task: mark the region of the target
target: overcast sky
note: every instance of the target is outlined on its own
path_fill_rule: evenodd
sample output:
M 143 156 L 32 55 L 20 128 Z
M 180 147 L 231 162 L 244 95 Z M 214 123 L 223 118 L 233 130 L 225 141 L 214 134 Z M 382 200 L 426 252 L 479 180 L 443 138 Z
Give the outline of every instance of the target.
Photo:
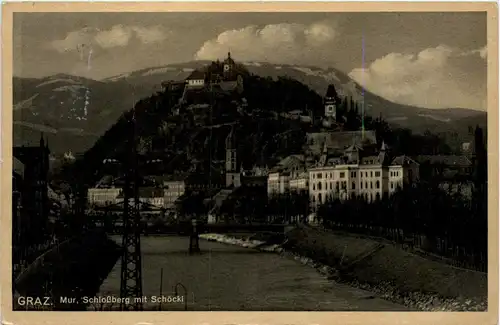
M 99 79 L 143 68 L 193 60 L 223 58 L 229 49 L 237 61 L 261 61 L 325 67 L 331 66 L 343 71 L 371 91 L 396 102 L 432 108 L 449 107 L 462 107 L 486 109 L 486 13 L 210 13 L 17 13 L 14 17 L 14 72 L 16 76 L 37 77 L 60 73 L 66 73 Z

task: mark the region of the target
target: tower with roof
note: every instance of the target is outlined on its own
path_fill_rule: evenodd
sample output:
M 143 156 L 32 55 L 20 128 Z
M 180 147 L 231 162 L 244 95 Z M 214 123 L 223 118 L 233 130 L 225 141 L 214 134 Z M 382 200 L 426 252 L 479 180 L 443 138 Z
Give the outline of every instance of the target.
M 327 90 L 326 94 L 324 98 L 325 118 L 330 118 L 335 120 L 336 119 L 337 107 L 338 103 L 339 105 L 339 100 L 338 95 L 335 88 L 333 84 L 330 84 L 327 89 Z
M 241 184 L 240 176 L 241 174 L 238 168 L 237 153 L 237 148 L 236 137 L 234 127 L 232 125 L 231 130 L 226 139 L 225 144 L 226 156 L 225 160 L 226 182 L 226 187 L 239 187 Z
M 225 80 L 231 80 L 233 77 L 234 72 L 235 68 L 235 61 L 231 58 L 231 54 L 229 51 L 226 59 L 224 60 L 223 65 L 223 75 Z

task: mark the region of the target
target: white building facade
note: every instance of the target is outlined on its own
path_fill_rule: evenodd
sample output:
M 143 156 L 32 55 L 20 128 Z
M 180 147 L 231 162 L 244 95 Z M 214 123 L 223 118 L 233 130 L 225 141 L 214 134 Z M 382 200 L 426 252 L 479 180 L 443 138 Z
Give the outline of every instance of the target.
M 122 189 L 117 187 L 108 187 L 106 188 L 89 188 L 87 198 L 89 205 L 103 206 L 115 204 L 118 202 L 118 196 L 122 193 Z
M 363 197 L 366 201 L 371 202 L 382 198 L 385 193 L 390 194 L 394 193 L 398 187 L 403 187 L 403 177 L 402 166 L 383 166 L 379 164 L 368 165 L 356 164 L 339 164 L 339 165 L 316 167 L 309 170 L 309 189 L 311 206 L 316 207 L 327 202 L 330 199 L 337 199 L 344 200 L 358 196 Z
M 309 189 L 309 172 L 304 172 L 290 178 L 289 183 L 290 190 L 291 192 L 295 192 L 308 191 Z
M 164 198 L 164 207 L 167 209 L 173 209 L 175 206 L 175 201 L 185 193 L 186 185 L 184 180 L 169 180 L 163 182 Z

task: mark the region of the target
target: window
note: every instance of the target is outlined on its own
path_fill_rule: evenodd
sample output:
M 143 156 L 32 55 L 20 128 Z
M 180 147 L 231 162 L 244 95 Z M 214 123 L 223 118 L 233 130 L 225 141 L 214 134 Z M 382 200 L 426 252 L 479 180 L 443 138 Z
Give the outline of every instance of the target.
M 336 191 L 339 191 L 339 182 L 335 182 L 336 186 L 334 187 L 336 187 Z
M 322 184 L 320 181 L 318 184 L 318 190 L 322 190 Z
M 391 189 L 394 189 L 394 185 L 392 181 L 390 184 Z
M 355 182 L 352 182 L 352 189 L 355 190 Z
M 333 173 L 330 173 L 330 178 L 333 178 Z
M 333 188 L 333 185 L 330 181 L 330 190 L 334 189 Z
M 370 188 L 373 189 L 373 182 L 370 182 Z
M 373 177 L 373 172 L 370 172 L 370 177 Z
M 340 172 L 340 176 L 338 177 L 343 178 L 345 177 L 345 172 Z
M 368 182 L 365 182 L 365 188 L 368 189 Z
M 315 201 L 316 201 L 314 196 L 312 196 L 312 202 L 315 203 Z
M 375 172 L 375 177 L 380 177 L 380 172 L 378 171 Z
M 313 175 L 312 173 L 312 177 L 314 180 L 316 175 L 314 173 Z
M 377 179 L 376 184 L 376 188 L 379 189 L 380 187 L 380 183 Z
M 318 195 L 318 202 L 321 203 L 322 203 L 322 196 L 320 192 Z
M 316 187 L 314 182 L 313 185 L 313 190 L 316 190 Z
M 376 193 L 376 199 L 379 200 L 380 200 L 380 194 L 378 193 Z
M 322 179 L 322 173 L 318 173 L 317 176 L 318 179 Z
M 360 182 L 360 188 L 363 189 L 363 182 Z

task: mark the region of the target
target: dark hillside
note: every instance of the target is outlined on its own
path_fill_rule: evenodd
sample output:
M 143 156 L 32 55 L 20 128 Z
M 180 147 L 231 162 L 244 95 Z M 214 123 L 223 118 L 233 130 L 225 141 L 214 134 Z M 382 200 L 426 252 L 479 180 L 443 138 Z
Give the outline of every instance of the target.
M 305 135 L 298 121 L 282 119 L 266 113 L 305 108 L 320 110 L 322 105 L 320 96 L 302 84 L 291 79 L 281 78 L 276 81 L 248 75 L 244 79 L 244 94 L 201 92 L 195 96 L 194 101 L 181 106 L 180 116 L 172 116 L 172 110 L 182 95 L 182 90 L 159 92 L 138 102 L 135 106 L 136 131 L 143 151 L 149 155 L 161 157 L 163 161 L 161 171 L 165 173 L 193 170 L 213 172 L 214 164 L 220 169 L 225 157 L 224 147 L 226 138 L 232 126 L 220 124 L 235 124 L 235 130 L 238 141 L 238 155 L 244 163 L 244 168 L 251 168 L 254 164 L 265 165 L 277 157 L 301 151 Z M 105 132 L 74 166 L 83 180 L 90 185 L 100 178 L 103 159 L 123 156 L 128 147 L 127 136 L 134 130 L 130 121 L 133 115 L 131 110 L 122 114 L 115 124 Z M 209 104 L 195 110 L 190 104 Z M 242 108 L 241 100 L 244 96 L 249 103 Z

